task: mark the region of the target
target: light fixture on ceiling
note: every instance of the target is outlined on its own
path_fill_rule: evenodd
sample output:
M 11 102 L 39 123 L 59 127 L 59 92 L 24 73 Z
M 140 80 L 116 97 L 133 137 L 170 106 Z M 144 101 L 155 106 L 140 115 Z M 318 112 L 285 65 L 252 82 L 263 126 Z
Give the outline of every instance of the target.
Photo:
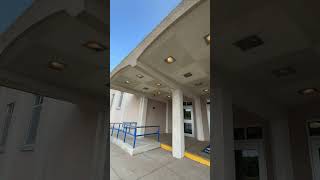
M 144 87 L 143 90 L 148 90 L 150 88 Z
M 141 74 L 140 74 L 135 75 L 139 78 L 142 78 L 145 77 Z
M 89 41 L 84 44 L 82 45 L 85 47 L 92 50 L 97 51 L 97 52 L 106 50 L 107 48 L 103 45 L 102 44 L 95 41 Z
M 130 81 L 126 80 L 125 82 L 126 84 L 130 84 Z
M 193 84 L 196 86 L 200 86 L 204 83 L 201 82 L 198 82 L 198 83 Z
M 302 95 L 311 96 L 320 95 L 320 93 L 318 89 L 314 88 L 304 88 L 306 89 L 302 89 L 297 92 Z
M 203 92 L 208 92 L 209 90 L 208 89 L 204 89 Z
M 275 75 L 275 76 L 279 78 L 281 77 L 285 77 L 296 73 L 296 70 L 294 68 L 290 67 L 285 67 L 277 69 L 276 69 L 271 72 Z
M 187 78 L 192 76 L 192 73 L 189 72 L 183 75 L 185 76 L 183 77 Z
M 246 51 L 252 49 L 261 45 L 265 43 L 264 42 L 259 36 L 255 35 L 252 35 L 248 36 L 232 44 L 234 45 L 241 49 L 242 51 Z
M 160 95 L 161 93 L 162 92 L 158 91 L 157 94 Z
M 171 56 L 170 56 L 166 58 L 165 61 L 167 64 L 170 64 L 176 61 L 176 59 Z
M 207 34 L 204 38 L 205 41 L 209 46 L 210 42 L 210 34 Z
M 169 95 L 166 97 L 171 98 L 171 96 Z
M 156 83 L 157 86 L 161 86 L 161 83 Z
M 51 61 L 50 63 L 49 61 L 48 67 L 51 69 L 55 70 L 60 71 L 64 70 L 66 65 L 63 63 L 55 61 Z

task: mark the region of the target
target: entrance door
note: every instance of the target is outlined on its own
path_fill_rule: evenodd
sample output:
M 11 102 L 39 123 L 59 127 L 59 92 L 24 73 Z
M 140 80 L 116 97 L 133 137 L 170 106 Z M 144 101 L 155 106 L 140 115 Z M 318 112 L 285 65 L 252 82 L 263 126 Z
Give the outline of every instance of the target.
M 184 130 L 185 136 L 194 137 L 194 125 L 193 114 L 193 110 L 192 105 L 184 105 Z
M 313 139 L 312 141 L 311 139 L 311 146 L 312 162 L 314 180 L 320 180 L 320 141 L 318 138 L 317 140 Z
M 235 143 L 235 156 L 236 176 L 236 180 L 266 180 L 267 178 L 266 171 L 266 167 L 264 154 L 262 148 L 261 142 L 257 142 L 249 143 L 245 142 Z

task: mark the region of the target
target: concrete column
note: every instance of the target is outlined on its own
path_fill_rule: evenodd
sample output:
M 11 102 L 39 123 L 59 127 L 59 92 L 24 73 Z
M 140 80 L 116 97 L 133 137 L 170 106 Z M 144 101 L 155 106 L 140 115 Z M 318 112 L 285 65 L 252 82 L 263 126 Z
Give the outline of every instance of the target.
M 275 179 L 277 180 L 281 180 L 294 179 L 293 176 L 292 162 L 291 155 L 289 131 L 288 124 L 288 120 L 283 117 L 283 119 L 274 119 L 270 121 L 271 139 L 270 137 L 271 143 L 272 152 L 273 160 L 273 170 L 275 175 Z
M 177 89 L 172 91 L 172 151 L 173 157 L 178 158 L 182 158 L 184 157 L 185 147 L 184 131 L 183 114 L 183 94 L 181 90 Z
M 140 96 L 139 111 L 137 125 L 140 126 L 145 126 L 146 124 L 147 107 L 148 102 L 148 98 L 144 96 L 142 96 L 141 98 Z M 144 133 L 145 128 L 140 128 L 136 131 L 138 131 L 138 133 Z
M 195 107 L 196 121 L 197 136 L 197 140 L 202 141 L 204 141 L 204 136 L 203 121 L 201 109 L 201 101 L 200 97 L 195 97 L 197 98 L 194 98 Z
M 169 103 L 171 102 L 167 101 L 166 104 L 166 122 L 165 133 L 169 133 Z
M 220 88 L 214 89 L 214 102 L 212 103 L 213 107 L 213 130 L 212 128 L 213 136 L 213 143 L 212 148 L 213 158 L 211 162 L 213 163 L 213 170 L 212 179 L 219 180 L 235 180 L 235 167 L 234 150 L 233 127 L 233 118 L 232 101 L 231 94 L 228 93 Z

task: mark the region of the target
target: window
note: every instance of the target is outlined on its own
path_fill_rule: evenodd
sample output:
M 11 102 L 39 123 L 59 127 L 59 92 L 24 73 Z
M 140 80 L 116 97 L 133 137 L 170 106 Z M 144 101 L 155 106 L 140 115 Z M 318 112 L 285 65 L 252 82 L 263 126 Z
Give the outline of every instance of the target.
M 110 101 L 111 99 L 110 103 L 110 107 L 112 107 L 115 95 L 114 93 L 113 95 L 112 93 L 111 97 Z
M 12 117 L 12 115 L 14 110 L 14 106 L 15 104 L 13 103 L 9 103 L 11 104 L 7 104 L 4 118 L 4 121 L 2 122 L 0 132 L 1 132 L 0 137 L 0 147 L 1 147 L 5 146 L 7 137 L 8 136 L 8 132 Z
M 121 92 L 120 97 L 118 103 L 118 109 L 120 109 L 122 104 L 123 98 L 123 94 L 125 93 Z
M 35 144 L 35 143 L 37 132 L 38 127 L 40 119 L 40 115 L 43 101 L 43 97 L 41 96 L 36 95 L 35 98 L 34 103 L 32 109 L 32 117 L 30 121 L 29 127 L 26 138 L 25 143 L 25 145 L 31 145 Z

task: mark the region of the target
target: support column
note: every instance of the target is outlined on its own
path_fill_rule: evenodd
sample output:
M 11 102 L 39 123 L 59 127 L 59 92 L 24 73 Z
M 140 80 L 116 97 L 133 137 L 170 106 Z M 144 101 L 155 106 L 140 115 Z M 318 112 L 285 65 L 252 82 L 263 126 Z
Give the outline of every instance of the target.
M 196 123 L 197 135 L 197 140 L 202 141 L 204 141 L 204 136 L 203 121 L 201 107 L 201 101 L 200 97 L 196 97 L 194 100 L 195 104 Z
M 166 104 L 166 122 L 165 133 L 169 133 L 169 103 L 171 102 L 167 101 Z
M 172 151 L 173 157 L 178 158 L 182 158 L 184 157 L 185 147 L 184 135 L 183 110 L 183 94 L 181 90 L 177 89 L 172 91 Z
M 213 146 L 212 144 L 213 160 L 211 161 L 213 164 L 213 170 L 212 179 L 219 180 L 235 180 L 235 167 L 234 150 L 233 127 L 233 118 L 232 101 L 231 94 L 227 93 L 224 89 L 217 88 L 214 92 L 213 113 Z
M 142 96 L 141 98 L 140 96 L 139 111 L 137 125 L 140 126 L 145 126 L 146 124 L 147 107 L 148 102 L 148 98 L 144 96 Z M 144 133 L 145 128 L 141 128 L 137 129 L 137 131 L 139 134 Z

